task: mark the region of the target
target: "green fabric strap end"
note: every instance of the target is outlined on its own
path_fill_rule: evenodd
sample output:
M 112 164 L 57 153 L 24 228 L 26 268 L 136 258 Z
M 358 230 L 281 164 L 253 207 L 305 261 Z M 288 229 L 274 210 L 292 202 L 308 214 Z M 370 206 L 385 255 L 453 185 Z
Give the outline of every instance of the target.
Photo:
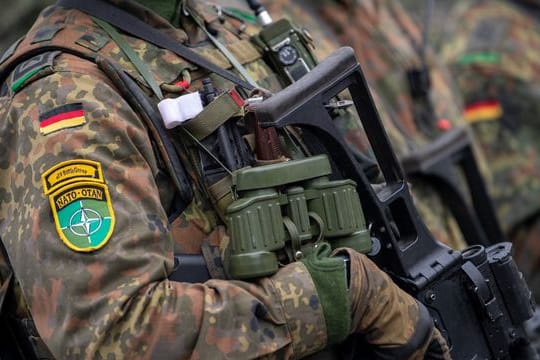
M 349 334 L 351 323 L 349 298 L 347 288 L 346 269 L 344 260 L 339 258 L 330 257 L 331 250 L 330 245 L 326 243 L 322 243 L 315 251 L 302 260 L 309 272 L 315 285 L 322 306 L 326 324 L 328 341 L 328 345 L 332 345 L 344 341 Z
M 253 24 L 257 24 L 257 17 L 253 15 L 253 14 L 234 7 L 227 7 L 223 8 L 224 13 L 229 14 L 234 17 L 247 21 Z
M 500 62 L 500 54 L 492 52 L 478 52 L 476 53 L 471 53 L 465 54 L 459 58 L 458 63 L 461 65 L 470 65 L 475 63 L 482 64 L 495 64 Z
M 185 128 L 189 131 L 199 140 L 203 140 L 215 131 L 228 120 L 232 117 L 238 114 L 241 114 L 242 106 L 235 101 L 230 92 L 227 91 L 221 94 L 203 109 L 203 111 L 190 121 L 185 124 Z
M 39 67 L 41 68 L 37 68 L 29 72 L 15 82 L 11 85 L 11 89 L 14 93 L 15 92 L 23 85 L 24 85 L 26 81 L 43 69 L 43 67 Z

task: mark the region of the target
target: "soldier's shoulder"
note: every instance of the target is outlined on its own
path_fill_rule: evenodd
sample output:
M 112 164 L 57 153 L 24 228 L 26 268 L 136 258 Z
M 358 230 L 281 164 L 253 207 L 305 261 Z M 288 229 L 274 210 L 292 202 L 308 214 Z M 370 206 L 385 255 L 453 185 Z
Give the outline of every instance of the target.
M 540 45 L 540 28 L 533 16 L 514 4 L 508 2 L 482 1 L 463 8 L 460 13 L 452 17 L 453 22 L 460 25 L 452 31 L 448 31 L 445 35 L 445 44 L 441 53 L 445 61 L 462 69 L 469 66 L 489 68 L 491 72 L 502 72 L 525 78 L 531 75 L 531 71 L 537 66 L 535 57 L 523 56 Z M 511 66 L 520 63 L 528 66 Z
M 452 29 L 447 29 L 446 36 L 445 57 L 450 58 L 456 62 L 468 64 L 472 62 L 491 62 L 496 60 L 501 53 L 509 53 L 516 48 L 512 41 L 518 28 L 525 29 L 527 23 L 532 26 L 530 16 L 514 4 L 501 1 L 458 1 L 449 13 L 451 20 L 456 26 Z
M 60 70 L 58 61 L 65 54 L 78 54 L 83 58 L 88 58 L 104 47 L 109 40 L 104 36 L 94 31 L 91 27 L 91 23 L 85 23 L 76 24 L 69 20 L 66 10 L 54 6 L 43 10 L 30 32 L 10 46 L 0 59 L 0 73 L 1 95 L 6 96 L 12 96 L 37 80 Z
M 12 70 L 7 68 L 4 72 L 4 77 L 2 80 L 1 94 L 5 96 L 12 96 L 17 93 L 31 83 L 39 79 L 47 76 L 53 73 L 55 60 L 61 53 L 60 51 L 48 51 L 27 58 L 14 65 Z

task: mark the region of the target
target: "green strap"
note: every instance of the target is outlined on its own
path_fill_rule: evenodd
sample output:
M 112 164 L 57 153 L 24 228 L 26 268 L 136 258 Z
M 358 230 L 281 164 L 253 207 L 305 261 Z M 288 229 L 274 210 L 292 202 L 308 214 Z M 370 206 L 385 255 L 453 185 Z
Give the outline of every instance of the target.
M 93 19 L 103 30 L 107 32 L 113 41 L 119 46 L 151 88 L 160 101 L 164 98 L 163 93 L 146 66 L 130 46 L 124 40 L 113 26 L 106 22 L 97 18 L 93 17 Z M 207 148 L 200 142 L 198 138 L 191 133 L 187 128 L 180 127 L 183 132 L 210 156 L 226 171 L 231 175 L 231 171 Z
M 331 257 L 331 248 L 328 243 L 323 242 L 310 254 L 301 260 L 311 275 L 314 284 L 322 307 L 325 319 L 327 334 L 327 345 L 337 344 L 343 341 L 349 334 L 351 326 L 350 306 L 349 299 L 347 281 L 347 273 L 345 261 L 337 257 Z
M 238 61 L 232 53 L 216 38 L 211 34 L 209 32 L 199 18 L 194 14 L 186 8 L 190 15 L 197 25 L 207 36 L 212 42 L 223 54 L 238 72 L 247 82 L 255 88 L 259 88 L 259 87 L 255 80 L 249 75 L 244 67 Z
M 134 51 L 120 35 L 116 29 L 108 23 L 97 18 L 93 17 L 94 22 L 96 22 L 111 38 L 119 47 L 129 59 L 147 83 L 159 100 L 162 100 L 164 97 L 162 92 L 159 86 L 153 77 L 144 63 L 140 59 Z
M 257 17 L 250 13 L 241 9 L 233 7 L 224 7 L 220 9 L 224 12 L 223 13 L 227 15 L 238 19 L 247 21 L 253 24 L 257 24 Z
M 189 121 L 183 126 L 193 134 L 199 141 L 204 139 L 215 131 L 232 117 L 237 114 L 241 114 L 242 106 L 236 102 L 230 92 L 225 92 L 221 94 L 209 104 L 196 117 Z

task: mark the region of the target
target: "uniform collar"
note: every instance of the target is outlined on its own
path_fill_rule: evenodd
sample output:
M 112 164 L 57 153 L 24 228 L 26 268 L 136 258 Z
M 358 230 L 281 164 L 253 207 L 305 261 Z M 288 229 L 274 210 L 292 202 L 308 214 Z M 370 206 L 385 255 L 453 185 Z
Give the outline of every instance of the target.
M 143 5 L 144 0 L 139 1 L 131 0 L 106 0 L 109 2 L 124 10 L 134 16 L 156 28 L 160 29 L 173 28 L 172 24 L 166 19 L 154 11 L 150 8 Z
M 217 18 L 217 13 L 213 7 L 205 4 L 201 1 L 193 0 L 168 0 L 174 3 L 178 10 L 177 18 L 172 22 L 175 22 L 175 26 L 167 19 L 145 5 L 151 5 L 152 1 L 144 0 L 107 0 L 120 8 L 133 15 L 157 29 L 163 30 L 172 35 L 178 37 L 178 33 L 182 33 L 182 38 L 178 40 L 185 43 L 188 38 L 190 43 L 197 43 L 206 40 L 206 34 L 199 29 L 191 16 L 196 16 L 200 23 L 207 24 L 211 22 Z M 156 0 L 162 2 L 167 0 Z M 178 31 L 179 29 L 184 31 Z
M 175 23 L 174 19 L 177 18 L 178 8 L 179 10 L 180 0 L 136 0 L 136 1 L 173 24 Z

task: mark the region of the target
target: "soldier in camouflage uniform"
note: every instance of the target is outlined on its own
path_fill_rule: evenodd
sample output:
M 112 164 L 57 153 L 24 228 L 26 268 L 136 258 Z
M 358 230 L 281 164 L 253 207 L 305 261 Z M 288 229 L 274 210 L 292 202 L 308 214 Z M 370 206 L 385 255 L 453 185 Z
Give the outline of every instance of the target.
M 9 73 L 0 95 L 0 238 L 0 302 L 10 319 L 24 326 L 35 349 L 41 357 L 74 358 L 252 358 L 273 355 L 278 358 L 301 358 L 342 340 L 352 333 L 361 333 L 379 355 L 421 358 L 429 344 L 440 344 L 429 348 L 447 357 L 448 349 L 423 306 L 399 288 L 365 256 L 347 249 L 340 250 L 350 256 L 350 280 L 347 285 L 344 261 L 324 254 L 282 267 L 275 275 L 249 283 L 214 278 L 201 285 L 167 280 L 174 268 L 173 253 L 196 254 L 226 245 L 227 234 L 187 153 L 179 155 L 190 176 L 193 199 L 181 213 L 175 205 L 182 188 L 175 177 L 161 137 L 156 135 L 140 110 L 131 108 L 113 79 L 107 76 L 96 63 L 112 62 L 132 77 L 147 94 L 152 93 L 145 78 L 108 34 L 84 13 L 55 6 L 45 9 L 24 40 L 12 46 L 0 64 L 0 73 Z M 211 43 L 194 19 L 204 22 L 263 88 L 280 90 L 276 77 L 246 36 L 257 29 L 240 29 L 234 19 L 219 20 L 215 8 L 195 1 L 147 1 L 156 13 L 133 1 L 115 0 L 114 4 L 226 69 L 232 65 Z M 233 84 L 194 65 L 173 53 L 128 35 L 121 35 L 168 98 L 179 95 L 187 85 L 192 92 L 200 88 L 202 78 L 210 75 L 218 88 L 228 88 Z M 150 94 L 149 99 L 155 105 L 158 99 Z
M 540 301 L 540 217 L 540 149 L 538 141 L 540 130 L 536 118 L 540 111 L 540 90 L 537 79 L 540 75 L 540 3 L 536 1 L 477 1 L 461 0 L 446 4 L 435 3 L 434 18 L 447 21 L 432 23 L 436 35 L 433 40 L 438 42 L 442 59 L 450 65 L 466 103 L 464 117 L 470 124 L 478 141 L 483 149 L 493 175 L 492 193 L 503 228 L 514 243 L 515 257 L 535 294 L 536 299 Z M 421 9 L 422 4 L 417 1 L 416 6 Z

